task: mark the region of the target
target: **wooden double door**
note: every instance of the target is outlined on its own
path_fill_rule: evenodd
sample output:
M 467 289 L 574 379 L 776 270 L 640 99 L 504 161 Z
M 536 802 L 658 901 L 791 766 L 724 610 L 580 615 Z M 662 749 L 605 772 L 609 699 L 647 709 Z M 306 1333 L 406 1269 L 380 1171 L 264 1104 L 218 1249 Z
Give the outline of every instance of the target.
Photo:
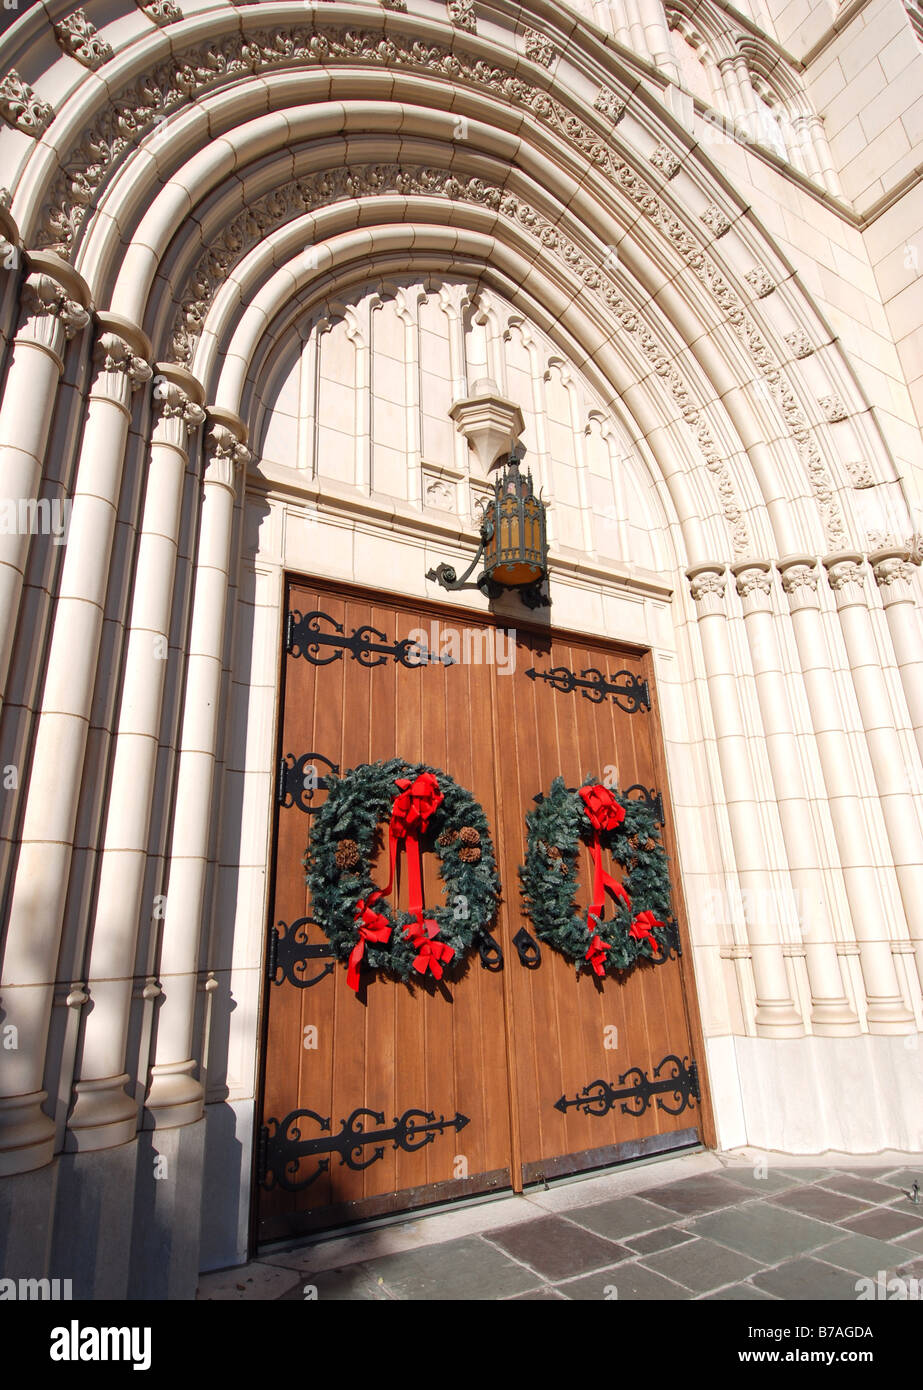
M 646 961 L 601 982 L 538 941 L 522 908 L 518 870 L 526 847 L 525 814 L 559 774 L 573 787 L 617 767 L 619 786 L 662 807 L 665 847 L 673 859 L 674 847 L 649 654 L 537 628 L 509 632 L 502 620 L 294 579 L 288 584 L 271 907 L 266 964 L 261 1112 L 256 1152 L 255 1242 L 262 1243 L 491 1190 L 507 1189 L 705 1140 L 698 1026 L 677 873 L 672 871 L 676 947 L 661 965 Z M 370 972 L 354 994 L 313 917 L 302 861 L 328 774 L 395 757 L 441 769 L 472 793 L 487 814 L 503 885 L 491 950 L 473 951 L 457 978 L 406 984 Z M 444 894 L 435 855 L 424 855 L 424 901 L 436 905 Z M 374 878 L 382 886 L 389 879 L 385 825 Z M 582 904 L 593 881 L 588 851 L 579 866 Z M 427 633 L 429 662 L 406 644 Z M 407 908 L 406 882 L 390 901 Z

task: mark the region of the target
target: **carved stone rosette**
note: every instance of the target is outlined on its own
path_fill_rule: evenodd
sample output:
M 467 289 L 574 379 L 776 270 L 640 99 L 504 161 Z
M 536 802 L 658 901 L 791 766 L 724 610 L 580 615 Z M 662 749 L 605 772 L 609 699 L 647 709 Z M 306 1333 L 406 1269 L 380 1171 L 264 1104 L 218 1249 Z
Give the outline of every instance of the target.
M 819 576 L 816 560 L 812 557 L 798 555 L 785 557 L 776 563 L 781 576 L 782 587 L 788 598 L 791 611 L 795 612 L 805 608 L 819 608 L 818 584 Z
M 136 0 L 137 7 L 158 26 L 163 26 L 182 20 L 183 14 L 179 7 L 171 0 Z
M 523 36 L 526 56 L 544 67 L 550 67 L 556 55 L 555 45 L 543 34 L 533 29 L 527 28 Z
M 724 612 L 724 600 L 727 581 L 724 566 L 712 564 L 695 567 L 686 571 L 690 584 L 691 595 L 696 605 L 699 618 Z
M 838 611 L 857 605 L 866 606 L 865 576 L 863 556 L 857 553 L 834 554 L 825 558 L 823 563 L 828 573 L 828 581 L 834 593 Z
M 453 26 L 475 33 L 477 32 L 477 22 L 474 4 L 474 0 L 449 0 L 448 7 L 448 15 Z
M 673 179 L 679 172 L 681 165 L 681 160 L 665 144 L 659 143 L 650 156 L 650 163 L 663 173 L 666 179 Z
M 716 204 L 710 203 L 700 215 L 700 219 L 713 233 L 716 239 L 724 236 L 730 231 L 731 222 Z
M 803 360 L 813 355 L 815 349 L 805 334 L 800 331 L 794 331 L 784 335 L 784 339 L 792 351 L 794 357 L 798 360 Z
M 747 560 L 731 566 L 731 571 L 736 580 L 736 589 L 743 602 L 743 608 L 745 616 L 757 611 L 771 611 L 771 598 L 772 590 L 771 567 L 769 562 L 760 560 Z
M 757 298 L 761 299 L 769 296 L 776 290 L 776 284 L 769 274 L 763 267 L 755 267 L 745 273 L 744 278 L 753 290 Z
M 613 124 L 618 124 L 623 117 L 627 108 L 627 103 L 608 87 L 602 87 L 594 102 L 594 108 L 610 119 Z

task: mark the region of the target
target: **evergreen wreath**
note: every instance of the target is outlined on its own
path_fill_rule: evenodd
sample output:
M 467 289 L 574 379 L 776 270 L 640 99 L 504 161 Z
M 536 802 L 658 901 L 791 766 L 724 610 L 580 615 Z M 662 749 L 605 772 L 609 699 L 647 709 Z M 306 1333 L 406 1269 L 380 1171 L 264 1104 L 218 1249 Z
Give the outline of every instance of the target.
M 349 987 L 358 990 L 360 965 L 381 969 L 406 982 L 430 975 L 440 980 L 448 967 L 457 968 L 480 937 L 488 934 L 496 912 L 500 885 L 486 814 L 472 795 L 441 770 L 397 758 L 358 766 L 339 777 L 328 775 L 328 796 L 313 821 L 310 842 L 304 858 L 314 917 L 326 934 L 337 958 L 348 963 Z M 420 853 L 434 850 L 440 858 L 440 875 L 446 887 L 446 903 L 434 909 L 422 907 Z M 405 848 L 412 911 L 395 911 L 385 899 L 393 886 L 400 849 Z M 371 862 L 380 842 L 381 822 L 387 822 L 391 880 L 386 889 L 376 885 L 371 878 Z
M 525 862 L 519 869 L 524 903 L 539 938 L 575 962 L 578 972 L 589 968 L 598 976 L 630 968 L 639 957 L 663 961 L 670 946 L 664 929 L 671 912 L 667 856 L 661 843 L 655 813 L 650 806 L 603 787 L 591 776 L 578 791 L 569 790 L 560 776 L 535 810 L 527 813 L 528 844 Z M 592 847 L 596 868 L 592 906 L 578 908 L 579 886 L 576 867 L 580 841 Z M 602 870 L 601 851 L 608 850 L 624 872 L 621 885 Z M 603 902 L 607 889 L 618 906 L 612 919 L 603 920 Z

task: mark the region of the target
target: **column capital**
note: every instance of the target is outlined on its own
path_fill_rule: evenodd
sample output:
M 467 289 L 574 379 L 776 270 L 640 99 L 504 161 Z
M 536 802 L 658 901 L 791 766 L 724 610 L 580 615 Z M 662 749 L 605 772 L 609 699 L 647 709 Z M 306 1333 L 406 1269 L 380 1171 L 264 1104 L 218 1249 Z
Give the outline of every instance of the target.
M 892 547 L 873 551 L 868 557 L 876 581 L 881 591 L 882 603 L 886 607 L 899 602 L 915 602 L 912 587 L 914 567 L 910 560 L 911 551 L 905 547 Z
M 837 607 L 839 611 L 852 606 L 866 605 L 864 557 L 859 553 L 843 552 L 825 556 L 822 562 L 828 574 L 828 582 L 835 595 Z
M 236 414 L 220 407 L 210 407 L 208 411 L 209 425 L 206 441 L 207 464 L 204 477 L 206 483 L 212 483 L 228 488 L 235 496 L 240 472 L 250 459 L 250 451 L 244 446 L 248 436 L 247 426 Z
M 112 401 L 128 409 L 132 392 L 152 378 L 152 369 L 147 360 L 150 354 L 150 344 L 145 334 L 128 320 L 116 315 L 101 312 L 98 316 L 99 331 L 93 354 L 96 371 L 92 387 L 92 394 Z
M 690 591 L 698 609 L 698 617 L 722 612 L 722 604 L 725 596 L 726 582 L 725 565 L 710 563 L 697 565 L 686 570 L 686 575 L 690 582 Z
M 152 442 L 168 444 L 186 453 L 189 434 L 205 421 L 204 390 L 197 380 L 186 368 L 173 364 L 156 363 L 153 381 L 153 421 Z
M 29 272 L 21 288 L 21 320 L 16 339 L 42 347 L 60 359 L 67 342 L 90 322 L 90 292 L 84 281 L 68 264 L 52 253 L 28 252 Z
M 745 616 L 757 611 L 770 611 L 772 587 L 771 568 L 770 562 L 758 559 L 749 559 L 731 565 L 731 573 L 735 577 L 737 591 L 743 602 Z
M 817 591 L 819 576 L 816 559 L 811 556 L 796 554 L 781 558 L 777 563 L 783 589 L 789 600 L 790 610 L 797 611 L 808 607 L 819 608 L 819 601 Z

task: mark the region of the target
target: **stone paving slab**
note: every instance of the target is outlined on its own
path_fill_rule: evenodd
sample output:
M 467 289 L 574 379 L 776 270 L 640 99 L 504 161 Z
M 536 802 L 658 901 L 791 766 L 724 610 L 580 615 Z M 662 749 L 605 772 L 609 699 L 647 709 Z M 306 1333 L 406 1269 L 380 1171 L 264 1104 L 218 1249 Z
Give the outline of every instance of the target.
M 673 1157 L 455 1209 L 447 1208 L 266 1255 L 240 1268 L 202 1275 L 198 1296 L 203 1299 L 297 1301 L 609 1301 L 746 1300 L 857 1301 L 857 1280 L 882 1276 L 923 1280 L 923 1206 L 913 1206 L 905 1195 L 913 1179 L 923 1174 L 898 1155 L 892 1167 L 830 1155 L 828 1165 L 742 1152 L 733 1164 L 706 1153 Z

